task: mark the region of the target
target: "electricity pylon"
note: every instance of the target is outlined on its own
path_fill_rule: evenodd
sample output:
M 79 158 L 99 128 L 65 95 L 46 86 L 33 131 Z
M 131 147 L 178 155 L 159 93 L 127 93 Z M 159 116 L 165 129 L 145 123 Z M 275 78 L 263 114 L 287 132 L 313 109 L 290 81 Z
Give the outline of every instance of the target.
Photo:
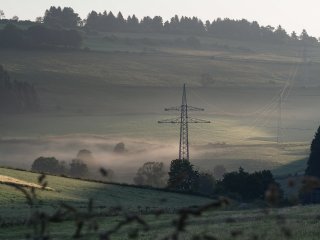
M 180 117 L 158 121 L 158 123 L 163 123 L 180 124 L 180 133 L 179 154 L 179 159 L 182 160 L 189 160 L 189 151 L 188 124 L 191 123 L 210 123 L 210 121 L 199 119 L 189 117 L 188 114 L 189 111 L 204 111 L 204 109 L 190 106 L 187 105 L 186 88 L 185 83 L 183 86 L 183 90 L 182 101 L 181 106 L 166 108 L 165 111 L 179 111 L 180 113 Z

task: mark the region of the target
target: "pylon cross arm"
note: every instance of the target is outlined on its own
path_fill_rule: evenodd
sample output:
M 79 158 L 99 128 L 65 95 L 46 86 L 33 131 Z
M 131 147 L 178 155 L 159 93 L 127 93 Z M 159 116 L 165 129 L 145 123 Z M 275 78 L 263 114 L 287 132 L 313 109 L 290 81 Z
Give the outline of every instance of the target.
M 188 123 L 211 123 L 211 121 L 204 120 L 195 118 L 190 118 L 189 116 L 188 121 Z
M 161 124 L 162 123 L 170 123 L 174 124 L 181 123 L 181 122 L 180 118 L 175 118 L 171 119 L 167 119 L 159 121 L 157 122 Z

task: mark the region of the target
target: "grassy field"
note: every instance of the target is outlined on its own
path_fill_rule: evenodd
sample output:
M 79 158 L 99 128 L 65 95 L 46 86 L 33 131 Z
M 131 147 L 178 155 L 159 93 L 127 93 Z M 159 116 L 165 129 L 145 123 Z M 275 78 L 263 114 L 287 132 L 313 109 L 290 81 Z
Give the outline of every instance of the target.
M 96 213 L 102 213 L 107 211 L 111 207 L 121 207 L 127 211 L 137 212 L 142 211 L 149 211 L 160 208 L 166 209 L 169 211 L 173 211 L 178 208 L 185 206 L 201 205 L 209 202 L 211 200 L 206 198 L 173 193 L 132 187 L 98 183 L 51 176 L 47 176 L 48 185 L 55 191 L 37 191 L 39 199 L 44 202 L 39 206 L 49 212 L 56 210 L 60 202 L 72 205 L 80 209 L 86 208 L 88 204 L 89 199 L 93 199 Z M 30 211 L 26 204 L 26 200 L 23 194 L 15 189 L 6 185 L 1 184 L 0 199 L 0 212 L 2 224 L 21 223 L 25 222 L 29 215 Z M 0 168 L 0 175 L 11 177 L 24 181 L 37 184 L 39 174 L 22 171 Z M 161 201 L 166 198 L 166 201 Z
M 83 233 L 85 239 L 98 239 L 98 234 L 110 230 L 125 218 L 121 214 L 111 217 L 102 217 L 112 207 L 122 206 L 125 212 L 138 213 L 150 226 L 150 231 L 143 231 L 141 227 L 135 224 L 129 224 L 110 239 L 127 239 L 132 230 L 138 227 L 141 231 L 138 239 L 160 239 L 173 233 L 175 229 L 171 221 L 180 217 L 175 213 L 167 214 L 184 207 L 208 204 L 214 200 L 193 196 L 117 185 L 96 183 L 58 177 L 48 176 L 49 185 L 55 191 L 38 191 L 38 196 L 41 201 L 39 210 L 43 210 L 49 213 L 57 210 L 60 202 L 71 205 L 83 213 L 87 211 L 88 199 L 92 197 L 94 206 L 93 211 L 101 216 L 87 220 Z M 319 234 L 319 206 L 303 206 L 275 209 L 265 209 L 241 210 L 235 210 L 219 208 L 213 211 L 206 212 L 201 216 L 190 216 L 186 223 L 186 231 L 181 233 L 181 239 L 192 239 L 196 235 L 214 236 L 218 239 L 249 239 L 279 239 L 316 240 Z M 1 220 L 0 239 L 21 239 L 33 231 L 24 224 L 30 213 L 29 209 L 22 194 L 11 187 L 0 185 L 1 189 L 0 196 L 0 212 Z M 53 239 L 71 239 L 76 229 L 75 223 L 71 221 L 61 223 L 50 223 L 49 232 Z M 17 178 L 28 182 L 37 183 L 38 174 L 8 169 L 0 168 L 0 174 Z M 89 230 L 88 227 L 95 219 L 98 223 L 99 227 L 97 231 Z M 162 208 L 166 213 L 158 217 L 149 212 Z
M 270 214 L 265 214 L 262 210 L 240 211 L 220 211 L 210 212 L 201 217 L 193 217 L 187 221 L 187 228 L 186 232 L 181 234 L 180 239 L 193 239 L 193 236 L 204 234 L 215 237 L 215 239 L 223 240 L 230 239 L 264 239 L 268 240 L 279 239 L 310 240 L 314 240 L 318 239 L 319 233 L 319 224 L 317 211 L 320 211 L 318 206 L 310 207 L 298 207 L 276 210 L 272 210 Z M 172 221 L 176 216 L 170 215 L 164 215 L 159 217 L 147 216 L 144 217 L 150 226 L 151 230 L 146 232 L 141 231 L 138 238 L 146 240 L 153 239 L 161 239 L 173 232 Z M 75 230 L 74 222 L 67 222 L 62 224 L 52 224 L 50 228 L 53 239 L 72 239 L 72 235 Z M 98 219 L 100 228 L 96 233 L 88 233 L 84 232 L 85 239 L 98 239 L 97 235 L 115 226 L 121 219 L 121 217 Z M 9 227 L 0 234 L 1 239 L 15 239 L 20 236 L 30 233 L 30 230 L 25 227 Z M 120 231 L 120 233 L 114 235 L 111 239 L 129 239 L 128 235 L 135 226 L 129 226 Z

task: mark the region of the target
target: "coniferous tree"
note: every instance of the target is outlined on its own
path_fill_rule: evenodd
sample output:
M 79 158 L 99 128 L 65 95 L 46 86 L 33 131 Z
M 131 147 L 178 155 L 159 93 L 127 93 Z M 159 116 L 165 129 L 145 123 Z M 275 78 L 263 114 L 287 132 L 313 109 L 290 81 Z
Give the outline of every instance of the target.
M 198 189 L 199 179 L 199 172 L 193 169 L 193 165 L 187 160 L 183 160 L 177 159 L 178 160 L 173 160 L 171 163 L 168 182 L 168 188 L 176 190 L 189 192 L 191 191 L 195 191 Z
M 310 154 L 309 159 L 307 163 L 307 168 L 305 172 L 306 175 L 320 178 L 320 127 L 319 127 L 311 144 L 310 150 Z

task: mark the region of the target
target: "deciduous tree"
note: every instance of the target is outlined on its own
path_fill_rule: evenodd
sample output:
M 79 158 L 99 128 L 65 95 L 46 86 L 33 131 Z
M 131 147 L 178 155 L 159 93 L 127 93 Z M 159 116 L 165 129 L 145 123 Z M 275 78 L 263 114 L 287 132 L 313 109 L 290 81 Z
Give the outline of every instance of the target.
M 154 187 L 164 187 L 165 185 L 165 178 L 167 174 L 164 169 L 164 164 L 161 162 L 146 162 L 148 163 L 144 163 L 142 167 L 138 169 L 138 170 L 135 177 L 134 178 L 134 183 L 138 185 L 148 185 Z

